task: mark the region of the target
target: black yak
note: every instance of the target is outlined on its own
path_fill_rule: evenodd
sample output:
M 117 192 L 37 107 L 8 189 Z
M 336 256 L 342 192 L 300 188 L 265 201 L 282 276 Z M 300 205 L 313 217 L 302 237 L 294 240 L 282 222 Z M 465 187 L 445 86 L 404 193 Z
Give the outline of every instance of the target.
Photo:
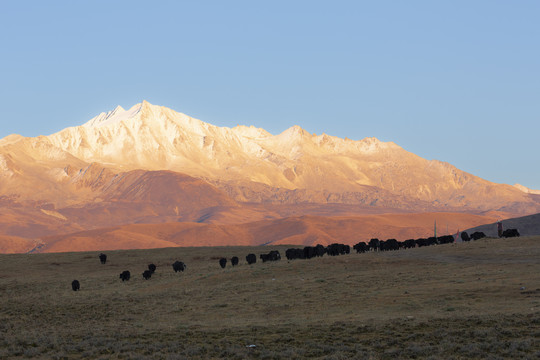
M 99 257 L 101 264 L 105 264 L 107 259 L 107 255 L 103 253 L 100 253 Z
M 123 282 L 125 281 L 129 281 L 130 279 L 130 271 L 126 270 L 122 272 L 119 277 Z
M 148 265 L 148 270 L 152 272 L 150 273 L 154 273 L 156 270 L 156 265 L 152 263 Z
M 281 257 L 279 251 L 275 250 L 273 250 L 268 253 L 269 254 L 260 254 L 260 257 L 263 262 L 270 261 L 277 261 L 281 259 Z
M 304 258 L 309 259 L 313 258 L 313 257 L 317 256 L 317 250 L 315 247 L 309 246 L 307 246 L 303 248 Z
M 145 280 L 146 280 L 150 279 L 152 275 L 152 271 L 148 270 L 145 270 L 142 275 Z
M 453 243 L 455 239 L 454 238 L 452 235 L 445 235 L 443 236 L 437 237 L 437 242 L 440 244 L 446 244 Z
M 285 253 L 286 257 L 288 260 L 299 259 L 303 259 L 305 258 L 303 249 L 295 248 L 289 248 L 291 249 L 287 249 Z
M 379 251 L 380 249 L 380 243 L 379 239 L 375 238 L 372 238 L 369 242 L 369 248 L 374 251 Z
M 369 250 L 369 245 L 368 245 L 364 242 L 359 242 L 353 246 L 353 249 L 357 251 L 357 253 L 363 253 Z
M 344 244 L 334 243 L 329 245 L 328 245 L 326 249 L 326 253 L 330 256 L 336 256 L 340 255 L 349 254 L 350 252 L 350 246 Z
M 236 256 L 235 256 L 231 258 L 231 262 L 232 266 L 234 266 L 238 265 L 239 261 L 239 258 Z
M 474 240 L 478 240 L 482 238 L 484 238 L 487 236 L 482 232 L 477 232 L 479 231 L 475 232 L 470 235 L 470 239 Z
M 176 272 L 181 271 L 183 272 L 187 267 L 184 263 L 179 261 L 175 261 L 172 265 L 174 271 Z
M 319 244 L 318 243 L 315 247 L 316 251 L 316 256 L 318 257 L 322 257 L 326 253 L 326 249 L 323 245 Z
M 256 255 L 254 254 L 249 254 L 246 256 L 246 260 L 248 264 L 252 264 L 256 263 Z
M 78 280 L 73 280 L 71 286 L 72 284 L 72 289 L 73 291 L 77 291 L 80 290 L 80 284 Z
M 509 237 L 520 237 L 520 235 L 517 229 L 507 229 L 502 232 L 502 237 L 508 238 Z
M 403 242 L 403 248 L 407 249 L 411 248 L 415 248 L 416 246 L 416 241 L 413 239 L 409 239 L 404 241 Z
M 385 241 L 380 241 L 380 250 L 383 251 L 390 251 L 399 250 L 399 242 L 395 239 L 388 239 Z
M 225 258 L 221 258 L 219 261 L 219 263 L 221 267 L 221 268 L 225 268 L 226 267 L 227 259 Z

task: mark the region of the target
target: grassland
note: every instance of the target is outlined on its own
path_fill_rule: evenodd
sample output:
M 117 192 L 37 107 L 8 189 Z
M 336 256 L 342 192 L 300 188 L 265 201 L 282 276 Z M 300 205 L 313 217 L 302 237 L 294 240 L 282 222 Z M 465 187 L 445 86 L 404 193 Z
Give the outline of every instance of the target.
M 0 358 L 27 358 L 72 359 L 82 358 L 115 359 L 251 358 L 270 359 L 294 358 L 363 359 L 501 359 L 540 358 L 540 236 L 515 239 L 485 239 L 469 243 L 445 245 L 383 253 L 353 254 L 343 256 L 247 265 L 243 257 L 251 252 L 259 254 L 276 248 L 283 253 L 287 246 L 269 248 L 257 247 L 174 248 L 150 250 L 108 251 L 108 264 L 100 264 L 97 252 L 14 255 L 0 255 Z M 241 259 L 239 267 L 220 269 L 217 258 L 235 256 Z M 151 262 L 157 265 L 157 271 L 149 281 L 143 280 L 141 274 Z M 188 267 L 185 273 L 174 273 L 171 264 L 176 260 L 184 261 Z M 132 279 L 122 284 L 118 275 L 124 270 L 131 270 Z M 81 289 L 78 293 L 71 290 L 72 279 L 80 280 Z

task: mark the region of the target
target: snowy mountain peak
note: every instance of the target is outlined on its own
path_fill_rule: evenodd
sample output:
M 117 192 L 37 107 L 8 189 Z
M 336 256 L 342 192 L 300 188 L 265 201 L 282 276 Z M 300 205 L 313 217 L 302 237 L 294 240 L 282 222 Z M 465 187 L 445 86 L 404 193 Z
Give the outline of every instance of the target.
M 82 126 L 93 127 L 98 127 L 105 123 L 111 121 L 109 120 L 113 118 L 120 114 L 124 113 L 125 111 L 122 107 L 118 105 L 114 110 L 107 112 L 103 112 L 86 123 Z
M 113 110 L 113 113 L 120 113 L 125 111 L 125 109 L 123 109 L 120 105 L 116 105 L 118 106 Z
M 102 113 L 92 119 L 83 125 L 83 127 L 96 128 L 107 126 L 112 124 L 119 123 L 132 118 L 143 111 L 143 109 L 147 108 L 151 106 L 148 102 L 144 101 L 142 103 L 136 104 L 128 110 L 123 109 L 121 106 L 118 106 L 113 110 L 106 113 Z

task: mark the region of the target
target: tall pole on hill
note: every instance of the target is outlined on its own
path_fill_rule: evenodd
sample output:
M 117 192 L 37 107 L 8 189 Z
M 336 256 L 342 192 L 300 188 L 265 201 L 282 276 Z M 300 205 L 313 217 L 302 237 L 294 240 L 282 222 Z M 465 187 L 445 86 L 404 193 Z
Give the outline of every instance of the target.
M 436 219 L 434 222 L 434 236 L 436 239 L 437 235 L 436 224 Z

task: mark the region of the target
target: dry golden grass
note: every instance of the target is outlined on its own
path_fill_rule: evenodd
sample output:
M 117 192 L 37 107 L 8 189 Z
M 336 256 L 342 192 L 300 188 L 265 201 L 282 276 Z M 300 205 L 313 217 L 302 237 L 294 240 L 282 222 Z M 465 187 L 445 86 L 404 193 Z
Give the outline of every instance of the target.
M 108 251 L 108 264 L 100 265 L 97 252 L 37 254 L 27 255 L 0 255 L 0 358 L 162 358 L 166 359 L 199 358 L 250 358 L 409 359 L 534 358 L 540 356 L 540 236 L 515 239 L 485 239 L 480 241 L 382 253 L 357 254 L 287 262 L 283 255 L 286 247 L 253 247 L 173 248 L 149 250 Z M 279 248 L 284 259 L 278 262 L 247 265 L 244 256 L 251 252 L 258 254 Z M 240 256 L 240 266 L 221 269 L 217 260 L 222 256 L 229 257 Z M 149 263 L 157 264 L 157 272 L 147 282 L 141 275 Z M 174 273 L 171 264 L 176 260 L 184 261 L 188 267 L 184 273 Z M 132 280 L 122 284 L 118 275 L 124 270 L 131 270 Z M 81 281 L 81 291 L 73 292 L 70 286 L 73 279 Z

